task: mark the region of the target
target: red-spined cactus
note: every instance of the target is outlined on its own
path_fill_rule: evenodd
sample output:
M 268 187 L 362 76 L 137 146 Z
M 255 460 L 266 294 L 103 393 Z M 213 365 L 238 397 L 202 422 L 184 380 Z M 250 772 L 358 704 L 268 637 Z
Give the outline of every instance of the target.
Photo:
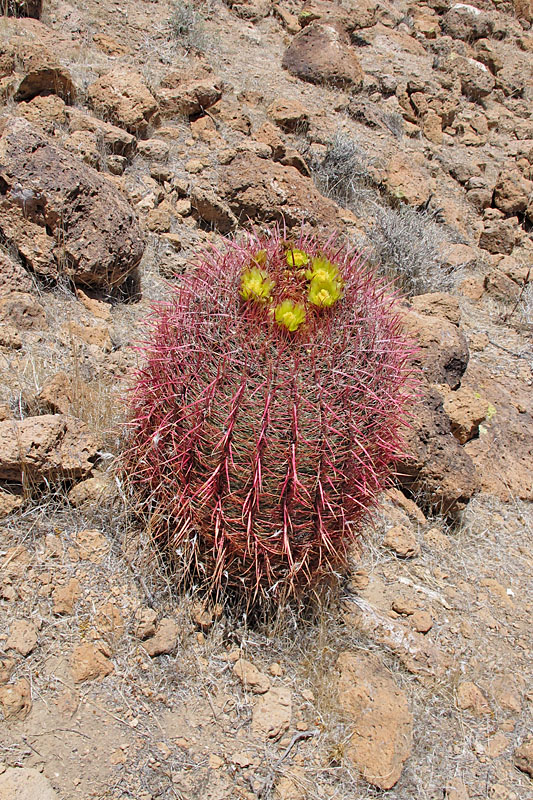
M 409 344 L 403 337 L 393 298 L 381 282 L 361 264 L 359 256 L 330 240 L 324 243 L 303 235 L 289 243 L 276 231 L 265 237 L 254 234 L 203 257 L 168 302 L 155 308 L 148 340 L 143 347 L 145 363 L 136 376 L 131 398 L 131 439 L 124 466 L 137 498 L 149 514 L 152 534 L 177 558 L 183 578 L 217 589 L 237 589 L 249 604 L 268 598 L 278 600 L 302 593 L 326 572 L 345 566 L 349 547 L 357 536 L 359 519 L 372 507 L 386 483 L 399 448 L 405 402 L 410 393 Z

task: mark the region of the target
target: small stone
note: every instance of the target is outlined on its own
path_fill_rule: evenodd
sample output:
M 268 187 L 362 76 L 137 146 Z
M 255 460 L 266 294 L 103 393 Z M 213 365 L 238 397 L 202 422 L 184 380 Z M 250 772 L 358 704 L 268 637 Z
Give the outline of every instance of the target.
M 144 641 L 143 646 L 149 656 L 153 658 L 159 655 L 171 653 L 175 648 L 178 642 L 179 634 L 179 629 L 175 621 L 170 618 L 162 618 L 157 628 L 154 636 Z
M 457 705 L 460 710 L 468 710 L 476 716 L 488 715 L 492 713 L 490 706 L 486 698 L 479 688 L 472 682 L 467 681 L 459 684 L 457 691 Z
M 100 633 L 104 633 L 111 634 L 113 637 L 118 638 L 123 635 L 125 628 L 123 616 L 118 608 L 113 603 L 109 602 L 101 607 L 98 611 L 95 620 L 96 626 Z
M 8 767 L 4 770 L 0 770 L 0 800 L 58 800 L 58 796 L 52 787 L 47 777 L 36 769 L 31 768 L 13 767 Z
M 291 718 L 292 708 L 291 691 L 285 686 L 276 686 L 256 699 L 253 707 L 252 722 L 252 732 L 256 735 L 271 739 L 276 739 L 289 729 Z
M 235 662 L 233 669 L 233 673 L 241 682 L 245 690 L 250 690 L 255 694 L 265 694 L 270 688 L 270 681 L 268 677 L 262 673 L 250 662 L 241 658 Z
M 455 778 L 450 781 L 447 785 L 445 791 L 445 796 L 446 800 L 469 800 L 469 795 L 467 791 L 466 787 L 461 779 Z
M 527 773 L 533 779 L 533 738 L 530 738 L 522 743 L 515 751 L 514 756 L 514 763 L 517 768 L 523 772 Z
M 282 666 L 278 663 L 277 662 L 273 662 L 269 667 L 269 673 L 274 677 L 281 677 L 283 674 L 283 670 Z
M 0 518 L 6 517 L 14 511 L 22 506 L 23 500 L 21 496 L 16 495 L 0 490 Z
M 488 742 L 485 748 L 485 754 L 491 758 L 497 758 L 503 753 L 509 744 L 509 740 L 502 732 L 497 732 L 489 738 Z
M 87 560 L 93 563 L 97 564 L 101 563 L 104 557 L 109 553 L 110 547 L 108 540 L 99 530 L 88 529 L 80 531 L 76 536 L 75 539 L 79 549 L 79 555 L 82 560 Z
M 431 548 L 438 550 L 445 550 L 449 548 L 451 543 L 450 541 L 450 537 L 445 534 L 437 527 L 433 527 L 424 533 L 424 543 Z
M 420 555 L 420 548 L 411 529 L 403 525 L 396 525 L 389 529 L 386 534 L 383 541 L 383 546 L 390 549 L 402 558 L 411 558 Z
M 52 594 L 53 604 L 53 613 L 56 615 L 68 615 L 72 614 L 75 605 L 81 594 L 80 581 L 73 577 L 66 585 L 56 587 Z
M 414 598 L 409 594 L 403 592 L 393 597 L 391 604 L 392 610 L 398 614 L 408 616 L 413 615 L 417 610 L 417 604 Z
M 352 720 L 352 732 L 346 752 L 347 757 L 367 782 L 381 789 L 391 789 L 400 778 L 404 764 L 411 752 L 413 719 L 409 711 L 406 694 L 395 683 L 390 673 L 375 655 L 363 652 L 357 653 L 343 652 L 336 663 L 340 674 L 338 681 L 338 698 L 340 707 Z
M 88 643 L 82 643 L 74 648 L 72 659 L 72 670 L 73 678 L 76 683 L 102 678 L 113 672 L 114 668 L 112 663 L 96 645 Z
M 156 627 L 157 613 L 152 608 L 146 607 L 140 607 L 135 613 L 135 618 L 136 622 L 134 630 L 134 634 L 139 640 L 144 640 L 155 635 Z
M 10 633 L 5 644 L 6 649 L 13 649 L 25 657 L 30 654 L 37 645 L 38 637 L 38 633 L 33 623 L 25 620 L 15 620 L 10 627 Z
M 14 684 L 10 684 L 0 687 L 0 705 L 6 719 L 25 719 L 30 712 L 32 705 L 30 685 L 27 679 L 21 679 Z
M 204 162 L 199 159 L 191 159 L 185 163 L 185 168 L 189 173 L 193 174 L 197 174 L 203 170 L 205 166 Z
M 191 617 L 194 623 L 204 631 L 208 631 L 213 625 L 213 613 L 203 605 L 198 603 L 191 608 Z
M 10 680 L 13 670 L 15 666 L 15 659 L 8 657 L 4 658 L 0 658 L 0 685 L 6 684 Z
M 427 633 L 431 629 L 433 625 L 433 621 L 431 616 L 429 612 L 423 610 L 419 610 L 414 612 L 410 617 L 409 621 L 416 631 L 420 633 Z
M 224 760 L 216 754 L 210 754 L 209 759 L 209 767 L 212 769 L 219 769 L 224 766 Z

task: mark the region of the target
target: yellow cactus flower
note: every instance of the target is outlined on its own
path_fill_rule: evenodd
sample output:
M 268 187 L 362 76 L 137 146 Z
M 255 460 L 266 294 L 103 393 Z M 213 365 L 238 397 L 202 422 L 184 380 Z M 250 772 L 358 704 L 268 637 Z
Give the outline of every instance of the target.
M 305 274 L 307 279 L 312 281 L 312 280 L 317 279 L 323 283 L 334 282 L 340 283 L 339 278 L 338 267 L 323 256 L 320 256 L 312 259 L 311 268 L 307 270 Z
M 303 305 L 299 303 L 295 303 L 291 300 L 288 299 L 281 302 L 275 309 L 275 319 L 278 324 L 285 327 L 290 331 L 296 331 L 305 320 L 305 309 Z
M 259 250 L 252 258 L 252 262 L 260 266 L 265 266 L 267 261 L 267 254 L 266 250 Z
M 287 264 L 291 267 L 300 268 L 308 264 L 310 259 L 308 255 L 305 251 L 294 248 L 292 248 L 286 251 L 286 258 Z
M 311 281 L 308 297 L 310 303 L 319 307 L 330 307 L 341 297 L 342 291 L 338 281 L 334 280 L 322 280 L 317 277 Z
M 245 271 L 241 277 L 241 284 L 240 295 L 245 300 L 254 300 L 264 302 L 270 297 L 274 284 L 266 272 L 255 267 Z

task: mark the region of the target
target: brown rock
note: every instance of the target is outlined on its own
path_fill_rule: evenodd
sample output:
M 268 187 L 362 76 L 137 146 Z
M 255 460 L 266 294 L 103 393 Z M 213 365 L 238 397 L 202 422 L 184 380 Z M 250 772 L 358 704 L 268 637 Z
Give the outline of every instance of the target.
M 517 768 L 523 772 L 527 773 L 533 779 L 533 738 L 530 738 L 522 743 L 515 751 L 514 756 L 514 763 Z
M 418 347 L 418 351 L 413 358 L 413 363 L 423 371 L 428 380 L 432 383 L 446 383 L 452 388 L 457 388 L 468 363 L 469 353 L 467 340 L 458 325 L 443 317 L 433 314 L 431 309 L 426 310 L 422 303 L 412 304 L 411 310 L 404 306 L 402 310 L 402 320 L 405 332 L 413 336 Z M 430 298 L 431 294 L 419 297 Z
M 489 294 L 508 299 L 516 300 L 520 293 L 520 287 L 514 281 L 497 267 L 486 274 L 484 280 L 484 286 Z
M 144 136 L 147 132 L 149 124 L 155 121 L 158 108 L 158 103 L 147 87 L 142 76 L 134 71 L 122 68 L 114 68 L 89 86 L 87 92 L 89 105 L 98 114 L 135 135 Z
M 135 621 L 134 634 L 139 640 L 144 640 L 154 636 L 156 631 L 156 627 L 157 613 L 152 608 L 146 607 L 140 607 L 135 614 Z
M 245 690 L 250 690 L 255 694 L 263 694 L 270 689 L 270 681 L 268 677 L 262 673 L 250 662 L 241 658 L 236 661 L 233 668 L 233 673 L 241 682 Z
M 338 696 L 340 708 L 353 720 L 353 733 L 350 737 L 346 749 L 346 755 L 367 782 L 381 789 L 391 789 L 399 779 L 405 762 L 411 753 L 413 718 L 409 711 L 405 693 L 396 685 L 391 675 L 374 654 L 361 652 L 356 655 L 347 651 L 340 655 L 336 665 L 340 675 L 338 683 Z
M 316 21 L 320 21 L 335 25 L 350 33 L 356 30 L 372 26 L 376 22 L 378 3 L 373 0 L 344 0 L 342 6 L 327 0 L 306 0 L 299 14 L 299 21 L 302 28 Z
M 0 298 L 0 320 L 13 324 L 17 328 L 24 330 L 38 330 L 47 327 L 47 323 L 44 308 L 36 300 L 32 295 L 22 292 L 12 292 L 5 296 Z
M 169 147 L 168 143 L 161 139 L 155 138 L 150 138 L 152 139 L 143 140 L 138 143 L 137 152 L 145 158 L 157 162 L 167 162 L 169 155 Z
M 73 614 L 74 607 L 81 595 L 81 589 L 79 580 L 75 578 L 71 578 L 67 584 L 55 588 L 52 594 L 53 604 L 53 613 L 58 616 Z
M 87 477 L 93 466 L 92 460 L 96 457 L 98 446 L 85 423 L 65 415 L 44 415 L 37 417 L 29 417 L 23 420 L 7 420 L 0 423 L 0 479 L 22 482 L 27 477 L 37 481 L 64 478 L 73 479 Z
M 422 610 L 416 610 L 410 617 L 409 622 L 417 632 L 426 634 L 432 627 L 433 625 L 433 620 L 429 612 Z
M 525 20 L 529 22 L 533 22 L 533 0 L 512 0 L 513 7 L 517 17 Z
M 424 533 L 424 543 L 431 548 L 438 550 L 447 550 L 451 545 L 450 538 L 437 527 L 433 527 Z
M 158 655 L 171 653 L 175 648 L 178 642 L 179 636 L 179 629 L 175 621 L 170 618 L 162 618 L 157 627 L 155 635 L 147 639 L 142 643 L 149 656 L 153 658 Z
M 196 216 L 222 233 L 227 233 L 232 230 L 238 225 L 238 221 L 228 204 L 214 193 L 212 190 L 196 186 L 191 191 L 190 200 L 191 206 L 194 211 Z
M 310 224 L 335 225 L 338 220 L 339 211 L 337 205 L 321 195 L 311 180 L 301 175 L 296 169 L 265 161 L 252 154 L 238 154 L 222 175 L 221 189 L 232 212 L 238 219 L 244 221 L 249 220 L 270 222 L 283 221 L 290 227 L 299 226 L 304 220 Z
M 71 377 L 62 371 L 52 376 L 44 382 L 42 388 L 37 397 L 42 406 L 53 413 L 68 414 L 73 412 L 73 408 L 88 390 L 88 385 L 82 381 L 75 383 Z
M 411 426 L 406 432 L 406 450 L 411 458 L 399 461 L 397 468 L 399 481 L 410 493 L 420 498 L 418 502 L 425 507 L 453 516 L 463 509 L 471 497 L 479 487 L 479 480 L 471 459 L 452 434 L 450 421 L 444 411 L 440 394 L 428 387 L 424 391 L 424 396 L 417 404 L 413 412 Z
M 9 682 L 14 669 L 16 663 L 14 659 L 9 657 L 0 658 L 0 685 L 3 685 Z
M 209 630 L 213 625 L 214 617 L 213 612 L 202 603 L 195 603 L 191 610 L 191 618 L 195 625 L 205 632 Z
M 90 346 L 101 349 L 105 352 L 111 352 L 113 345 L 110 334 L 109 326 L 93 323 L 84 323 L 80 324 L 69 319 L 69 322 L 64 324 L 61 328 L 66 340 L 71 341 L 73 337 L 80 340 Z
M 32 282 L 29 275 L 21 264 L 17 261 L 12 260 L 8 255 L 0 250 L 0 295 L 5 295 L 14 292 L 21 292 L 26 293 L 31 291 L 32 287 Z
M 58 796 L 54 790 L 48 778 L 37 769 L 21 767 L 8 767 L 0 776 L 0 800 L 50 800 L 59 800 Z
M 36 647 L 38 640 L 38 633 L 33 623 L 25 620 L 15 620 L 10 627 L 10 632 L 5 644 L 6 649 L 13 649 L 25 657 L 31 653 Z
M 31 692 L 30 685 L 27 679 L 23 678 L 13 684 L 8 684 L 4 686 L 0 687 L 0 705 L 4 714 L 5 719 L 17 719 L 21 720 L 26 718 L 30 712 L 32 707 Z
M 298 101 L 283 99 L 281 98 L 276 100 L 269 106 L 268 111 L 269 115 L 279 127 L 288 132 L 302 132 L 308 127 L 309 121 L 309 113 L 305 106 Z
M 480 427 L 480 437 L 467 442 L 464 449 L 475 465 L 483 491 L 497 496 L 506 503 L 518 499 L 533 500 L 533 473 L 531 466 L 533 455 L 533 420 L 529 413 L 498 405 L 492 409 L 490 425 Z
M 123 617 L 118 607 L 109 601 L 99 608 L 95 620 L 98 631 L 103 634 L 110 634 L 114 639 L 118 639 L 124 634 L 125 626 Z
M 516 227 L 514 223 L 508 220 L 497 219 L 487 221 L 479 239 L 479 247 L 493 254 L 511 254 L 514 248 L 516 241 Z
M 192 81 L 182 74 L 172 73 L 162 81 L 162 85 L 157 94 L 161 116 L 165 118 L 179 115 L 189 117 L 193 117 L 204 112 L 216 104 L 221 98 L 223 93 L 222 84 L 219 80 L 211 76 L 207 78 Z
M 75 535 L 75 541 L 79 549 L 79 555 L 82 560 L 87 560 L 98 565 L 108 554 L 110 550 L 110 544 L 107 538 L 98 530 L 89 529 L 80 531 Z
M 404 525 L 396 525 L 388 530 L 383 540 L 383 546 L 393 551 L 397 555 L 402 558 L 411 558 L 420 554 L 420 548 L 412 530 Z
M 386 176 L 386 185 L 388 193 L 395 199 L 412 206 L 418 206 L 428 201 L 431 191 L 430 177 L 423 165 L 416 162 L 413 157 L 400 152 L 394 155 L 389 164 Z
M 290 727 L 292 711 L 292 701 L 290 689 L 284 686 L 275 686 L 257 698 L 254 703 L 252 713 L 252 731 L 255 735 L 270 739 L 277 739 Z
M 42 96 L 38 95 L 28 102 L 22 101 L 18 103 L 16 110 L 17 115 L 22 116 L 35 126 L 40 127 L 42 131 L 52 136 L 56 130 L 67 123 L 67 111 L 68 107 L 62 99 L 56 94 Z
M 95 644 L 87 643 L 82 643 L 74 648 L 72 656 L 72 674 L 75 683 L 79 683 L 102 678 L 114 671 L 114 666 L 107 656 Z
M 532 186 L 530 181 L 526 182 L 518 170 L 511 170 L 507 169 L 499 174 L 494 190 L 494 206 L 508 215 L 513 215 L 525 211 L 528 205 L 528 201 Z
M 434 144 L 441 145 L 443 141 L 442 120 L 435 110 L 429 108 L 423 119 L 422 130 L 425 137 Z
M 457 3 L 443 16 L 441 24 L 444 33 L 456 39 L 471 42 L 477 39 L 489 37 L 492 33 L 493 25 L 490 15 L 472 5 Z
M 471 800 L 464 782 L 459 778 L 454 778 L 446 784 L 445 795 L 446 800 Z
M 479 688 L 472 682 L 467 681 L 460 683 L 457 689 L 457 705 L 460 710 L 468 710 L 476 716 L 480 716 L 487 715 L 492 713 L 490 706 L 486 698 Z
M 0 177 L 6 188 L 1 205 L 0 232 L 34 272 L 55 278 L 63 271 L 78 284 L 107 288 L 120 283 L 137 267 L 143 252 L 144 243 L 135 217 L 128 203 L 106 179 L 62 149 L 51 143 L 24 119 L 15 118 L 0 126 Z
M 86 131 L 76 131 L 61 142 L 64 148 L 78 157 L 84 162 L 96 170 L 101 169 L 102 159 L 96 134 Z
M 68 103 L 74 102 L 76 95 L 76 90 L 69 72 L 59 62 L 54 54 L 41 44 L 31 43 L 26 39 L 16 37 L 11 41 L 16 50 L 19 69 L 24 72 L 24 76 L 18 85 L 15 94 L 15 101 L 25 101 L 41 94 L 56 94 Z
M 72 506 L 77 507 L 88 505 L 95 507 L 100 507 L 112 500 L 116 493 L 116 487 L 111 479 L 104 474 L 97 474 L 92 477 L 78 483 L 69 490 L 68 495 L 68 499 Z
M 21 507 L 23 503 L 23 497 L 9 493 L 4 491 L 0 491 L 0 519 L 1 519 L 7 516 L 17 509 Z
M 70 132 L 89 132 L 95 134 L 99 143 L 105 148 L 106 152 L 117 155 L 130 159 L 136 150 L 136 137 L 120 128 L 86 113 L 77 108 L 68 108 L 67 113 Z
M 479 425 L 486 417 L 490 404 L 476 392 L 467 387 L 461 387 L 453 392 L 448 392 L 445 396 L 443 406 L 445 412 L 450 419 L 452 432 L 458 441 L 463 444 L 478 435 Z
M 223 0 L 240 18 L 249 20 L 255 22 L 269 15 L 272 9 L 272 0 Z
M 282 66 L 295 76 L 312 83 L 323 83 L 338 87 L 360 87 L 363 81 L 363 71 L 354 50 L 349 46 L 349 37 L 341 28 L 327 23 L 315 22 L 308 26 L 294 37 L 283 57 Z

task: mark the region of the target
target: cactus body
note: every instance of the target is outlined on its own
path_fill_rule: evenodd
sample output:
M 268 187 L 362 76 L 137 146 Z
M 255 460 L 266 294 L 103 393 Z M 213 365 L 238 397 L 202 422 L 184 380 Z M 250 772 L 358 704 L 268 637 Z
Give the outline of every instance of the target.
M 155 309 L 148 341 L 143 347 L 145 362 L 137 374 L 131 398 L 131 441 L 125 465 L 135 493 L 150 515 L 153 534 L 178 558 L 184 580 L 191 579 L 218 589 L 239 589 L 247 601 L 298 595 L 331 569 L 342 568 L 358 532 L 358 524 L 389 480 L 392 462 L 399 451 L 405 404 L 410 391 L 409 346 L 402 335 L 392 296 L 354 254 L 330 241 L 320 245 L 316 239 L 303 237 L 289 244 L 276 231 L 267 236 L 249 235 L 244 243 L 230 242 L 224 251 L 215 251 L 202 259 L 171 300 Z

